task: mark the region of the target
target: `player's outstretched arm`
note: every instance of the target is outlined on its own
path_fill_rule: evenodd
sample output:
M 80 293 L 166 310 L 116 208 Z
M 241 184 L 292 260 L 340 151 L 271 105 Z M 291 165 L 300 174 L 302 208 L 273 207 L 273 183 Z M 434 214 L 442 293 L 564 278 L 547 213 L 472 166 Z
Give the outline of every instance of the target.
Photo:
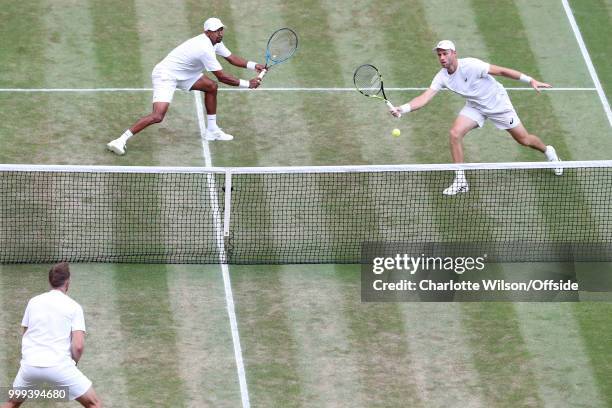
M 552 88 L 552 85 L 547 83 L 541 82 L 527 75 L 513 69 L 498 66 L 491 64 L 489 70 L 489 74 L 499 76 L 503 76 L 512 79 L 521 81 L 527 83 L 539 93 L 541 88 Z
M 403 114 L 420 109 L 421 108 L 431 101 L 431 100 L 437 93 L 437 91 L 431 88 L 429 88 L 418 96 L 414 98 L 409 102 L 405 104 L 396 107 L 390 108 L 390 112 L 394 117 L 399 117 Z
M 260 79 L 256 77 L 249 80 L 245 80 L 234 77 L 233 75 L 224 73 L 221 69 L 218 71 L 212 71 L 212 72 L 220 82 L 232 86 L 238 86 L 242 88 L 247 88 L 254 89 L 258 87 L 261 83 Z
M 265 67 L 264 65 L 252 61 L 248 61 L 238 56 L 232 54 L 232 55 L 224 58 L 233 65 L 238 67 L 250 69 L 260 73 Z

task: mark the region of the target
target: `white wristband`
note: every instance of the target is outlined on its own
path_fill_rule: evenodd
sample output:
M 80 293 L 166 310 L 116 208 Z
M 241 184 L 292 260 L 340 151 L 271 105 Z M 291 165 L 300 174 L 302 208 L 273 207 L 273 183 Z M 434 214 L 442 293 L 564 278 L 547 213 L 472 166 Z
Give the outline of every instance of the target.
M 409 103 L 406 103 L 406 104 L 399 106 L 399 109 L 402 114 L 408 113 L 411 112 L 412 109 Z
M 526 83 L 531 83 L 532 79 L 531 77 L 521 73 L 519 80 Z
M 256 67 L 257 63 L 252 61 L 248 61 L 246 65 L 246 68 L 254 71 L 256 70 Z
M 240 80 L 239 87 L 242 88 L 249 88 L 250 86 L 250 85 L 249 81 L 241 79 Z

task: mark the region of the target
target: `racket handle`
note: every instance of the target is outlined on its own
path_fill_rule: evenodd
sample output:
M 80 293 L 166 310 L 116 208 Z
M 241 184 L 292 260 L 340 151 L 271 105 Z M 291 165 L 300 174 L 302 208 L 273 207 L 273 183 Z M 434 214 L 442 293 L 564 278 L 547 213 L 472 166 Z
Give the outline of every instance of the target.
M 258 77 L 259 79 L 263 79 L 263 78 L 267 72 L 267 69 L 263 69 L 259 74 Z
M 393 109 L 394 107 L 391 102 L 390 102 L 386 100 L 385 101 L 387 105 L 390 109 Z M 401 118 L 402 114 L 401 116 L 401 111 L 398 116 L 398 118 Z

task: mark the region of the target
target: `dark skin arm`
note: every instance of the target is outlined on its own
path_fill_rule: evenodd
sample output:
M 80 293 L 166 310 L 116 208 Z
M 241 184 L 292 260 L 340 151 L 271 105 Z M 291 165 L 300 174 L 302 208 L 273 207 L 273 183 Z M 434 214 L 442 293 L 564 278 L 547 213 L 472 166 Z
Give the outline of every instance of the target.
M 224 58 L 231 64 L 238 67 L 245 68 L 247 67 L 247 63 L 248 61 L 238 56 L 232 54 L 228 57 Z M 256 72 L 261 72 L 265 67 L 264 65 L 260 64 L 256 64 Z
M 211 71 L 217 77 L 218 81 L 231 86 L 237 86 L 241 83 L 239 79 L 230 74 L 226 74 L 222 69 L 218 71 Z M 260 85 L 261 81 L 259 78 L 253 78 L 249 80 L 249 88 L 254 89 Z
M 228 85 L 235 86 L 239 86 L 239 79 L 231 75 L 225 73 L 221 70 L 222 71 L 214 71 L 213 73 L 219 81 Z M 238 56 L 232 54 L 228 57 L 224 57 L 228 62 L 237 67 L 246 68 L 248 61 Z M 257 78 L 252 78 L 254 79 L 249 80 L 249 88 L 253 89 L 258 87 L 261 81 Z M 261 64 L 256 64 L 256 72 L 261 72 L 265 67 Z

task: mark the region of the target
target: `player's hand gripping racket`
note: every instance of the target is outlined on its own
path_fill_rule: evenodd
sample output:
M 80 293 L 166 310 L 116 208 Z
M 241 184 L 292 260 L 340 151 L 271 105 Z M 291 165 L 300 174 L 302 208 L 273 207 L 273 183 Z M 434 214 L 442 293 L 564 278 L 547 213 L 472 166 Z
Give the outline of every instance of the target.
M 273 33 L 269 38 L 266 49 L 266 60 L 265 69 L 262 70 L 258 76 L 259 79 L 262 79 L 269 69 L 273 66 L 281 63 L 289 59 L 296 52 L 298 45 L 298 38 L 296 33 L 292 30 L 288 28 L 281 28 Z
M 355 86 L 360 93 L 368 97 L 377 98 L 384 101 L 390 109 L 394 108 L 393 104 L 387 100 L 384 90 L 383 81 L 382 77 L 377 68 L 370 64 L 365 64 L 360 66 L 355 70 L 353 79 Z M 401 118 L 401 113 L 397 116 Z

